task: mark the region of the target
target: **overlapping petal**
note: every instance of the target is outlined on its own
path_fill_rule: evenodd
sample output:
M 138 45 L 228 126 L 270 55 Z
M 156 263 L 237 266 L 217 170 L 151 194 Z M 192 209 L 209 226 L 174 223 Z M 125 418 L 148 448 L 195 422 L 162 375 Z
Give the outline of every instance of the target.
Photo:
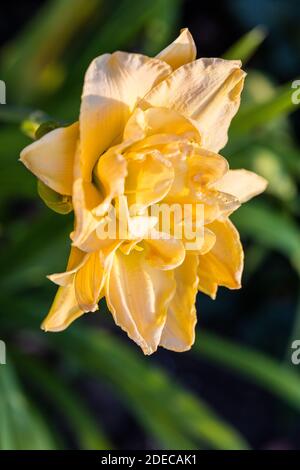
M 196 46 L 192 36 L 187 28 L 182 29 L 180 34 L 176 40 L 174 41 L 156 56 L 158 58 L 164 61 L 170 65 L 174 70 L 183 65 L 193 61 L 196 59 Z
M 80 116 L 81 162 L 81 174 L 84 179 L 90 180 L 92 170 L 96 162 L 103 152 L 109 148 L 112 144 L 116 144 L 121 137 L 126 123 L 138 99 L 143 98 L 148 91 L 171 73 L 171 69 L 169 65 L 158 59 L 151 59 L 140 54 L 133 54 L 122 52 L 116 52 L 112 54 L 105 54 L 95 59 L 90 65 L 86 73 L 82 97 Z
M 198 284 L 197 270 L 198 266 L 198 256 L 191 254 L 187 254 L 183 263 L 174 271 L 174 275 L 176 283 L 176 291 L 174 296 L 170 303 L 168 311 L 165 325 L 163 329 L 159 345 L 171 350 L 179 352 L 189 350 L 193 344 L 195 339 L 195 326 L 197 321 L 195 304 Z
M 176 268 L 183 263 L 185 256 L 185 248 L 182 240 L 171 237 L 166 234 L 161 234 L 157 233 L 157 238 L 150 238 L 145 240 L 146 250 L 146 258 L 151 266 L 155 267 L 159 269 L 168 270 Z
M 75 293 L 74 284 L 72 283 L 66 286 L 59 287 L 53 303 L 47 316 L 42 324 L 41 328 L 45 331 L 50 331 L 55 332 L 62 331 L 68 327 L 72 322 L 85 313 L 79 308 L 76 297 Z
M 202 137 L 202 147 L 217 152 L 224 147 L 227 141 L 227 133 L 231 120 L 239 108 L 241 91 L 242 91 L 245 73 L 240 69 L 241 65 L 240 61 L 232 61 L 215 58 L 211 59 L 203 58 L 182 66 L 148 93 L 141 104 L 143 108 L 156 106 L 170 108 L 197 122 L 198 128 Z
M 78 122 L 69 126 L 56 129 L 48 133 L 41 138 L 25 148 L 20 155 L 20 159 L 25 166 L 38 178 L 55 191 L 63 195 L 72 195 L 73 174 L 73 170 L 76 148 L 79 135 Z
M 239 201 L 243 203 L 248 201 L 248 200 L 261 193 L 266 189 L 268 183 L 264 178 L 257 174 L 247 170 L 243 169 L 237 170 L 230 170 L 219 180 L 214 183 L 213 187 L 218 190 L 232 195 L 236 197 Z
M 217 220 L 207 226 L 208 228 L 215 233 L 216 237 L 215 243 L 209 252 L 199 257 L 199 267 L 198 271 L 199 281 L 199 289 L 213 298 L 215 298 L 218 286 L 223 286 L 232 289 L 237 289 L 241 287 L 241 278 L 243 267 L 243 258 L 244 260 L 243 249 L 240 240 L 239 234 L 237 230 L 228 218 L 223 220 Z
M 84 312 L 95 311 L 98 309 L 98 304 L 100 297 L 100 295 L 104 285 L 106 277 L 111 261 L 103 258 L 101 250 L 89 254 L 86 262 L 79 269 L 75 274 L 74 283 L 76 298 L 79 306 Z
M 144 252 L 140 252 L 133 250 L 129 255 L 125 255 L 119 250 L 115 255 L 111 270 L 106 283 L 106 297 L 107 303 L 117 325 L 127 332 L 128 336 L 136 342 L 142 349 L 145 354 L 151 354 L 156 350 L 160 340 L 162 330 L 165 324 L 168 306 L 175 290 L 175 284 L 172 271 L 165 271 L 154 268 L 147 263 Z

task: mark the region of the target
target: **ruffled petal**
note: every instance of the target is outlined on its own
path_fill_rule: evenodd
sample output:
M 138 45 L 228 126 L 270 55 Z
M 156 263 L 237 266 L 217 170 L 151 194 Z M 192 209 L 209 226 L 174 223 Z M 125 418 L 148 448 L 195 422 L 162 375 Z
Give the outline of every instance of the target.
M 162 143 L 168 144 L 175 138 L 182 140 L 184 137 L 190 140 L 200 141 L 200 137 L 199 132 L 195 123 L 174 110 L 160 107 L 146 109 L 144 112 L 141 108 L 137 108 L 127 122 L 124 132 L 124 139 L 130 139 L 140 141 L 135 145 L 134 145 L 132 150 L 136 151 L 141 148 L 158 145 Z
M 199 290 L 200 290 L 215 298 L 217 286 L 223 286 L 232 289 L 237 289 L 241 287 L 241 279 L 243 268 L 243 263 L 244 257 L 243 250 L 238 232 L 232 223 L 228 218 L 224 220 L 217 220 L 207 226 L 217 237 L 215 243 L 210 251 L 204 255 L 199 257 L 199 267 L 198 271 L 199 281 Z
M 20 155 L 20 159 L 25 166 L 38 178 L 49 187 L 55 191 L 63 195 L 72 195 L 73 173 L 74 160 L 76 151 L 76 147 L 79 134 L 78 129 L 78 122 L 70 126 L 56 129 L 48 133 L 41 138 L 25 148 Z
M 166 159 L 162 157 L 159 153 L 154 151 L 149 153 L 142 153 L 136 158 L 137 154 L 133 153 L 133 158 L 128 158 L 127 163 L 128 174 L 125 183 L 125 195 L 127 196 L 128 204 L 131 213 L 144 211 L 149 206 L 163 199 L 168 192 L 172 185 L 174 177 L 174 172 L 172 164 Z M 132 211 L 134 204 L 136 207 L 136 211 Z
M 178 38 L 174 41 L 168 46 L 155 57 L 169 64 L 172 68 L 174 70 L 185 64 L 186 64 L 195 60 L 197 52 L 195 43 L 191 34 L 187 28 L 182 29 Z
M 266 189 L 268 182 L 264 178 L 253 172 L 243 169 L 237 170 L 230 170 L 219 180 L 215 182 L 212 186 L 219 191 L 221 191 L 232 195 L 236 197 L 239 201 L 243 203 L 261 193 Z
M 157 231 L 157 238 L 155 238 L 145 240 L 146 252 L 146 258 L 151 266 L 155 267 L 159 269 L 167 270 L 174 269 L 183 263 L 185 256 L 185 250 L 184 245 L 182 241 L 169 236 L 166 234 L 159 234 Z
M 175 110 L 196 122 L 202 137 L 202 147 L 217 152 L 224 147 L 227 141 L 227 133 L 231 120 L 239 108 L 241 91 L 242 91 L 245 73 L 240 69 L 241 65 L 240 61 L 230 61 L 216 58 L 210 59 L 204 58 L 182 66 L 175 71 L 165 80 L 151 90 L 140 104 L 145 109 L 151 106 L 164 107 Z
M 41 328 L 45 331 L 59 332 L 65 329 L 75 320 L 85 313 L 79 308 L 76 298 L 75 291 L 73 283 L 63 287 L 59 287 L 53 303 L 47 316 L 43 323 L 42 322 Z
M 128 256 L 119 251 L 115 255 L 112 266 L 106 285 L 106 297 L 107 303 L 117 325 L 127 332 L 128 336 L 136 342 L 142 349 L 145 354 L 151 354 L 156 350 L 160 340 L 162 330 L 166 319 L 167 309 L 171 299 L 174 294 L 175 284 L 172 271 L 164 271 L 153 268 L 146 262 L 144 251 L 140 252 L 133 250 Z
M 99 157 L 110 146 L 121 138 L 125 124 L 136 103 L 138 98 L 143 98 L 148 91 L 163 79 L 171 73 L 171 67 L 159 59 L 151 59 L 140 54 L 133 54 L 122 52 L 116 52 L 112 54 L 105 54 L 93 60 L 86 73 L 82 97 L 80 117 L 81 161 L 81 174 L 84 180 L 90 180 L 92 170 Z
M 187 253 L 185 260 L 179 267 L 175 269 L 174 273 L 176 284 L 176 292 L 170 304 L 167 315 L 167 319 L 161 336 L 160 345 L 173 351 L 182 352 L 190 349 L 194 342 L 195 338 L 195 326 L 197 321 L 195 304 L 196 300 L 198 281 L 197 273 L 198 263 L 198 256 Z
M 86 182 L 81 178 L 79 178 L 74 181 L 73 188 L 73 196 L 72 200 L 75 214 L 75 225 L 74 230 L 71 234 L 73 245 L 85 251 L 84 249 L 87 245 L 87 241 L 93 232 L 94 232 L 101 221 L 101 218 L 96 216 L 93 211 L 95 207 L 100 205 L 102 203 L 103 199 L 98 189 L 90 182 Z
M 50 280 L 56 284 L 61 286 L 65 286 L 72 283 L 76 272 L 86 261 L 88 255 L 84 252 L 75 247 L 71 247 L 71 249 L 66 271 L 61 273 L 55 273 L 46 277 Z
M 98 309 L 98 304 L 100 296 L 106 277 L 110 262 L 110 259 L 104 259 L 102 252 L 98 252 L 90 253 L 87 260 L 81 268 L 75 273 L 74 284 L 77 302 L 80 307 L 84 312 L 95 311 Z

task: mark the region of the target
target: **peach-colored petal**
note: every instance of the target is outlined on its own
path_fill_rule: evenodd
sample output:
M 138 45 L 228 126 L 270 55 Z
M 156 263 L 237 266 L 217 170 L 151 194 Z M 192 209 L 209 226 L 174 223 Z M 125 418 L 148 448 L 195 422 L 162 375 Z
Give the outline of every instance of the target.
M 227 133 L 231 120 L 238 110 L 240 102 L 240 96 L 243 86 L 245 74 L 240 68 L 241 64 L 239 61 L 231 61 L 220 59 L 208 59 L 204 58 L 182 66 L 149 92 L 140 104 L 145 109 L 151 106 L 157 106 L 172 109 L 197 122 L 202 138 L 202 147 L 217 152 L 227 143 Z
M 170 65 L 174 70 L 183 65 L 193 61 L 196 59 L 196 46 L 192 36 L 188 29 L 182 29 L 178 38 L 174 41 L 155 57 L 164 61 Z
M 193 344 L 195 339 L 196 311 L 195 304 L 197 292 L 198 280 L 197 274 L 198 262 L 198 256 L 187 253 L 185 260 L 179 267 L 175 269 L 174 273 L 176 284 L 176 292 L 170 304 L 167 315 L 167 319 L 161 336 L 160 345 L 168 349 L 179 352 L 189 350 Z
M 168 305 L 174 293 L 175 285 L 172 271 L 163 271 L 152 267 L 146 262 L 144 251 L 140 252 L 134 250 L 128 255 L 124 255 L 120 250 L 116 253 L 113 261 L 111 270 L 106 283 L 106 297 L 107 303 L 117 325 L 127 332 L 128 336 L 136 342 L 142 349 L 145 354 L 151 354 L 156 350 L 160 340 L 162 330 L 165 323 Z
M 103 152 L 110 146 L 121 138 L 125 124 L 139 97 L 143 98 L 149 90 L 172 72 L 170 66 L 158 59 L 151 59 L 140 54 L 132 54 L 118 51 L 112 54 L 105 54 L 93 60 L 86 73 L 82 97 L 80 117 L 81 161 L 81 174 L 84 180 L 90 180 L 92 170 L 96 162 Z
M 165 270 L 173 269 L 181 265 L 184 260 L 185 256 L 185 250 L 183 242 L 180 240 L 166 235 L 168 234 L 162 234 L 156 233 L 159 237 L 145 240 L 146 252 L 146 258 L 149 264 L 154 267 Z
M 217 286 L 223 286 L 232 289 L 237 289 L 241 287 L 241 277 L 243 269 L 243 258 L 244 260 L 243 250 L 238 232 L 232 223 L 229 219 L 217 220 L 208 225 L 208 228 L 216 234 L 216 241 L 211 250 L 204 255 L 199 257 L 199 267 L 198 271 L 199 281 L 199 290 L 209 294 L 214 298 L 216 294 Z
M 75 293 L 78 304 L 83 311 L 86 312 L 92 311 L 93 312 L 97 310 L 101 292 L 103 288 L 109 266 L 111 260 L 105 260 L 101 252 L 90 253 L 87 260 L 81 268 L 76 272 L 74 280 Z
M 72 195 L 73 173 L 73 168 L 77 142 L 78 138 L 78 122 L 70 126 L 56 129 L 48 133 L 38 140 L 26 147 L 20 154 L 20 159 L 25 166 L 38 178 L 49 187 L 55 191 L 63 195 Z
M 143 211 L 149 206 L 161 200 L 168 192 L 172 185 L 174 177 L 174 171 L 171 162 L 164 158 L 157 152 L 150 152 L 137 155 L 133 153 L 133 158 L 128 158 L 127 163 L 128 174 L 125 181 L 125 194 L 127 197 L 129 209 L 134 205 L 135 205 L 138 211 Z
M 266 188 L 268 183 L 264 178 L 253 172 L 243 169 L 236 170 L 230 170 L 219 180 L 213 183 L 212 187 L 218 190 L 232 195 L 236 197 L 239 201 L 243 203 L 263 192 Z
M 73 282 L 73 279 L 76 272 L 85 262 L 87 258 L 87 254 L 77 248 L 72 246 L 71 249 L 67 267 L 65 272 L 57 273 L 47 276 L 49 280 L 50 280 L 56 284 L 61 286 L 65 286 Z
M 67 328 L 70 324 L 84 313 L 79 307 L 76 298 L 75 294 L 74 285 L 70 283 L 70 285 L 59 287 L 56 295 L 52 305 L 48 314 L 41 327 L 44 331 L 49 331 L 56 332 L 61 331 Z

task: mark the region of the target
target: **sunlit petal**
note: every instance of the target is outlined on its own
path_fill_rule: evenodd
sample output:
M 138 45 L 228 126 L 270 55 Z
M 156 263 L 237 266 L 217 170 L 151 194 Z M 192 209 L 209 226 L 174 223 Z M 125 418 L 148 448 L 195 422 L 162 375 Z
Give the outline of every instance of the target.
M 29 170 L 49 187 L 60 194 L 67 195 L 72 195 L 73 171 L 74 161 L 78 137 L 78 122 L 68 127 L 58 128 L 48 133 L 41 138 L 25 148 L 20 155 L 20 159 Z
M 105 54 L 93 60 L 86 73 L 82 97 L 80 117 L 81 157 L 81 174 L 84 179 L 89 180 L 95 163 L 102 153 L 121 138 L 125 124 L 138 98 L 143 98 L 149 90 L 167 76 L 171 70 L 170 66 L 158 59 L 151 59 L 140 54 L 133 54 L 122 52 L 116 52 L 112 54 Z
M 239 201 L 243 203 L 247 201 L 257 195 L 263 192 L 266 188 L 268 183 L 264 178 L 250 171 L 243 169 L 237 170 L 230 170 L 219 180 L 214 183 L 213 187 L 218 190 L 235 196 Z
M 183 65 L 193 61 L 196 59 L 196 46 L 192 36 L 187 28 L 183 28 L 181 32 L 177 39 L 174 41 L 156 56 L 158 58 L 168 63 L 174 70 Z
M 172 271 L 164 271 L 153 268 L 146 262 L 144 252 L 140 252 L 133 250 L 129 255 L 125 255 L 119 251 L 115 255 L 111 270 L 106 285 L 106 298 L 109 308 L 113 315 L 116 324 L 126 331 L 129 337 L 135 341 L 142 349 L 145 354 L 151 354 L 156 350 L 160 340 L 162 330 L 165 323 L 168 305 L 174 294 L 175 284 Z
M 216 286 L 223 286 L 232 289 L 237 289 L 241 287 L 241 278 L 243 267 L 243 258 L 244 260 L 243 250 L 238 232 L 232 223 L 228 218 L 224 220 L 216 220 L 208 226 L 211 231 L 215 233 L 216 237 L 216 241 L 211 250 L 204 255 L 199 257 L 199 267 L 198 271 L 199 281 L 199 289 L 210 295 L 214 298 L 216 293 Z
M 74 286 L 75 285 L 71 284 L 63 287 L 59 287 L 56 295 L 52 305 L 48 314 L 41 326 L 42 330 L 56 332 L 61 331 L 67 328 L 70 324 L 84 313 L 79 307 L 76 298 Z
M 195 303 L 196 299 L 198 282 L 197 272 L 198 264 L 198 256 L 187 254 L 183 263 L 174 271 L 174 275 L 176 283 L 176 292 L 170 304 L 167 315 L 167 319 L 161 336 L 160 345 L 168 349 L 179 352 L 189 350 L 193 344 L 195 339 L 196 311 Z
M 185 116 L 192 119 L 198 123 L 198 128 L 202 137 L 202 147 L 217 152 L 226 145 L 228 128 L 233 117 L 239 108 L 241 91 L 242 91 L 245 74 L 240 68 L 241 64 L 239 61 L 231 61 L 220 59 L 208 59 L 204 58 L 195 61 L 179 68 L 166 79 L 150 91 L 141 104 L 145 108 L 152 106 L 164 107 L 176 110 Z

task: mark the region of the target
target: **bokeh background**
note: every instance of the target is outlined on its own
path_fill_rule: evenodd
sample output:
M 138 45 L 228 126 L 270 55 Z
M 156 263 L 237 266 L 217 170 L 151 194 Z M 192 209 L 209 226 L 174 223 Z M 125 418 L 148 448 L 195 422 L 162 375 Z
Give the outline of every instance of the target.
M 300 6 L 298 0 L 232 0 L 201 2 L 194 0 L 52 0 L 2 3 L 0 21 L 0 78 L 7 84 L 7 105 L 0 105 L 0 298 L 0 338 L 7 344 L 7 365 L 0 365 L 0 449 L 224 449 L 300 449 L 300 367 L 291 363 L 292 341 L 300 338 L 300 315 L 299 292 L 300 260 L 299 194 L 300 164 L 299 112 L 291 100 L 291 83 L 300 73 Z M 198 314 L 197 341 L 191 352 L 179 354 L 161 350 L 147 359 L 114 324 L 103 303 L 96 314 L 86 315 L 67 331 L 59 334 L 45 334 L 38 328 L 52 300 L 55 288 L 44 276 L 65 267 L 72 215 L 64 216 L 51 212 L 38 197 L 35 178 L 18 162 L 19 151 L 29 143 L 27 116 L 33 110 L 41 110 L 59 121 L 72 122 L 78 113 L 83 75 L 88 64 L 97 55 L 119 49 L 154 55 L 176 37 L 180 27 L 189 26 L 198 47 L 198 56 L 222 56 L 243 60 L 248 74 L 240 112 L 233 122 L 229 143 L 223 152 L 232 166 L 251 169 L 270 180 L 266 194 L 245 205 L 233 217 L 242 235 L 246 253 L 246 263 L 242 291 L 219 290 L 216 302 L 199 293 L 197 302 Z

